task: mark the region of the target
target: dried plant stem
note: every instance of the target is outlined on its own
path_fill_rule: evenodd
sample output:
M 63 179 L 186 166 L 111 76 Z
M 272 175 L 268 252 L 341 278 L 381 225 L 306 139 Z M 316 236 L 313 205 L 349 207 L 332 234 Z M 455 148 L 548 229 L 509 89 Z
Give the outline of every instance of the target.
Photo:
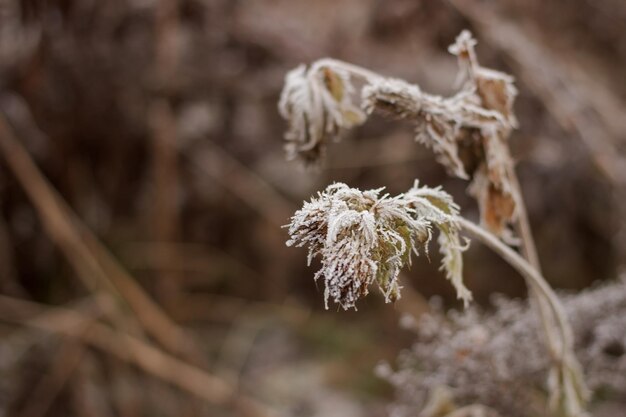
M 511 169 L 510 177 L 513 188 L 513 192 L 516 203 L 517 215 L 516 228 L 521 241 L 521 249 L 523 257 L 528 261 L 535 270 L 541 273 L 541 268 L 539 259 L 530 224 L 519 181 L 514 169 Z
M 550 286 L 542 277 L 540 263 L 529 222 L 528 215 L 517 176 L 513 167 L 509 176 L 518 212 L 516 221 L 514 225 L 521 242 L 521 252 L 524 258 L 534 269 L 538 276 L 546 285 L 548 292 L 542 292 L 534 285 L 529 285 L 529 296 L 531 308 L 537 309 L 553 361 L 557 366 L 566 366 L 563 358 L 572 357 L 576 361 L 573 352 L 573 341 L 566 342 L 566 335 L 562 335 L 562 341 L 560 345 L 554 329 L 560 329 L 562 333 L 570 328 L 569 324 L 563 314 L 557 314 L 555 307 L 560 307 L 559 303 L 555 304 L 545 295 L 554 295 Z M 577 381 L 585 381 L 577 361 L 574 365 Z M 586 388 L 581 385 L 581 400 L 585 396 Z M 558 393 L 553 395 L 552 402 L 558 401 Z M 550 314 L 552 309 L 555 315 Z
M 562 398 L 565 405 L 573 415 L 582 414 L 584 409 L 583 404 L 589 394 L 583 379 L 580 367 L 573 351 L 573 333 L 562 306 L 551 287 L 542 276 L 533 266 L 495 236 L 481 227 L 463 218 L 459 218 L 459 224 L 467 234 L 483 243 L 499 255 L 523 276 L 529 287 L 537 296 L 540 308 L 540 318 L 547 333 L 547 338 L 551 346 L 552 354 L 555 360 L 555 367 L 558 371 L 558 376 L 563 385 L 562 390 L 558 395 Z M 558 329 L 559 333 L 554 335 L 553 320 Z M 552 313 L 553 317 L 548 317 L 547 312 Z M 554 343 L 560 338 L 560 344 Z

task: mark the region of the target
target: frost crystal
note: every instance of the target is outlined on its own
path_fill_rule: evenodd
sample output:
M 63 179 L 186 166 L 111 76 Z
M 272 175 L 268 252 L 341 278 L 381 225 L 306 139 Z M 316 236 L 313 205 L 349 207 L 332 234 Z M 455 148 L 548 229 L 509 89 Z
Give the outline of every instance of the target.
M 308 262 L 317 255 L 321 256 L 322 267 L 315 275 L 315 279 L 323 278 L 325 285 L 325 304 L 327 309 L 329 298 L 345 309 L 355 308 L 357 299 L 368 294 L 369 286 L 376 282 L 388 303 L 400 297 L 398 279 L 401 268 L 411 262 L 411 252 L 418 254 L 419 249 L 426 251 L 432 236 L 431 231 L 433 226 L 440 230 L 439 245 L 444 256 L 442 266 L 457 291 L 458 295 L 467 305 L 472 295 L 462 283 L 462 252 L 467 246 L 460 243 L 456 219 L 458 208 L 447 193 L 438 188 L 419 187 L 418 182 L 407 193 L 392 197 L 387 194 L 380 196 L 382 189 L 363 191 L 351 188 L 344 184 L 337 183 L 330 186 L 296 212 L 288 226 L 290 237 L 287 246 L 309 246 Z

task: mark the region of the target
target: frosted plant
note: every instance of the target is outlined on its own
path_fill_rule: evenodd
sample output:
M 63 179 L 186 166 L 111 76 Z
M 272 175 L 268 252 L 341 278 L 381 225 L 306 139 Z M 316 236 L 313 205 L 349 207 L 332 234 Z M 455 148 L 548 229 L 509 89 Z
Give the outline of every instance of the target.
M 449 49 L 458 59 L 460 68 L 459 79 L 462 88 L 449 98 L 425 93 L 416 85 L 397 79 L 387 78 L 360 67 L 332 59 L 322 59 L 307 67 L 301 65 L 287 74 L 278 109 L 289 124 L 286 148 L 289 160 L 297 157 L 308 163 L 317 162 L 323 155 L 330 139 L 338 139 L 341 132 L 364 122 L 366 117 L 376 110 L 391 116 L 410 120 L 415 123 L 416 141 L 432 149 L 450 174 L 466 179 L 473 178 L 469 190 L 479 203 L 482 224 L 509 243 L 515 243 L 510 225 L 517 220 L 519 200 L 512 162 L 507 143 L 510 132 L 518 125 L 511 108 L 517 93 L 512 77 L 500 72 L 484 68 L 479 65 L 474 52 L 475 41 L 468 31 L 463 31 Z M 458 155 L 462 149 L 470 149 L 478 160 L 471 172 Z M 356 95 L 353 79 L 360 80 L 360 107 L 353 102 Z
M 458 207 L 447 193 L 438 188 L 420 187 L 417 182 L 407 193 L 392 197 L 387 194 L 380 195 L 383 189 L 361 191 L 340 183 L 332 184 L 296 212 L 288 226 L 291 238 L 286 245 L 309 246 L 308 262 L 317 255 L 321 256 L 321 268 L 315 275 L 315 279 L 323 278 L 325 286 L 325 303 L 327 309 L 329 298 L 345 309 L 355 308 L 357 299 L 368 294 L 370 286 L 375 283 L 380 289 L 388 303 L 400 297 L 398 275 L 403 266 L 411 264 L 411 252 L 427 251 L 427 246 L 431 239 L 433 226 L 439 230 L 439 246 L 444 255 L 442 266 L 457 291 L 458 296 L 466 305 L 471 299 L 471 294 L 462 282 L 462 252 L 467 246 L 460 243 L 457 220 Z
M 329 298 L 346 309 L 354 307 L 357 299 L 367 293 L 370 286 L 376 282 L 388 302 L 399 297 L 398 273 L 401 268 L 410 263 L 410 253 L 426 250 L 432 226 L 440 230 L 438 241 L 443 257 L 442 267 L 466 306 L 472 296 L 462 281 L 462 253 L 466 246 L 459 238 L 459 230 L 484 243 L 505 259 L 526 279 L 548 348 L 547 383 L 552 411 L 570 417 L 583 415 L 588 394 L 578 360 L 574 354 L 572 332 L 562 305 L 540 272 L 539 263 L 508 145 L 508 139 L 517 122 L 513 113 L 513 104 L 517 94 L 512 76 L 479 66 L 474 49 L 476 42 L 468 31 L 463 31 L 448 50 L 457 57 L 460 70 L 458 91 L 449 98 L 425 93 L 416 85 L 397 79 L 387 78 L 363 68 L 333 59 L 322 59 L 307 67 L 301 66 L 287 74 L 279 106 L 280 113 L 289 123 L 286 148 L 289 159 L 298 157 L 308 163 L 315 162 L 322 156 L 330 140 L 340 138 L 342 131 L 363 123 L 375 110 L 396 118 L 407 119 L 415 124 L 416 140 L 433 150 L 437 159 L 452 175 L 471 180 L 468 190 L 478 200 L 482 228 L 462 218 L 449 195 L 438 189 L 415 186 L 406 193 L 395 197 L 379 196 L 382 189 L 363 192 L 340 184 L 331 186 L 296 213 L 289 226 L 290 239 L 288 245 L 309 246 L 309 261 L 318 254 L 322 259 L 322 266 L 314 278 L 324 278 L 326 306 Z M 473 155 L 473 162 L 460 157 L 460 153 Z M 523 257 L 509 247 L 519 244 Z M 359 92 L 360 104 L 355 104 Z
M 415 321 L 405 318 L 401 322 L 417 332 L 417 341 L 412 348 L 399 355 L 396 372 L 387 364 L 380 364 L 377 372 L 395 386 L 397 398 L 393 406 L 393 415 L 398 417 L 415 415 L 414 410 L 424 409 L 442 387 L 446 387 L 455 403 L 462 405 L 480 403 L 494 408 L 504 416 L 519 417 L 545 415 L 547 397 L 539 394 L 547 390 L 544 374 L 550 360 L 545 341 L 539 337 L 540 322 L 536 312 L 529 307 L 528 303 L 496 297 L 493 312 L 485 312 L 473 306 L 462 314 L 443 314 L 441 308 L 433 304 L 434 312 Z M 603 397 L 626 403 L 626 279 L 575 294 L 560 296 L 572 325 L 576 352 L 586 373 L 589 388 Z
M 439 230 L 438 242 L 442 258 L 441 269 L 445 270 L 447 277 L 455 288 L 458 298 L 463 299 L 465 308 L 472 297 L 468 289 L 464 286 L 462 278 L 462 269 L 463 265 L 462 254 L 468 247 L 469 241 L 461 242 L 459 235 L 459 224 L 455 218 L 459 212 L 459 207 L 453 202 L 452 197 L 441 189 L 441 187 L 431 188 L 424 186 L 420 188 L 417 180 L 413 187 L 404 195 L 404 199 L 415 212 L 417 216 L 431 219 L 432 223 L 436 225 Z

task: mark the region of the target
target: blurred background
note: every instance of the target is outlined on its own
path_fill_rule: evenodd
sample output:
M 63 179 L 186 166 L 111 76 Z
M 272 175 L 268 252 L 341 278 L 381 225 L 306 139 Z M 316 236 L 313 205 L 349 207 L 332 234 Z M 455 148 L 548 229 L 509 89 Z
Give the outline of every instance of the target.
M 396 324 L 403 313 L 421 314 L 434 294 L 452 308 L 458 308 L 451 285 L 438 272 L 439 254 L 418 258 L 402 278 L 406 288 L 402 300 L 392 307 L 375 294 L 359 302 L 359 312 L 323 311 L 323 286 L 312 281 L 317 264 L 306 267 L 306 250 L 284 247 L 287 233 L 282 227 L 303 201 L 335 180 L 360 188 L 386 187 L 393 194 L 407 190 L 416 178 L 430 186 L 442 185 L 461 206 L 465 217 L 478 218 L 476 203 L 466 195 L 466 182 L 449 178 L 427 150 L 413 142 L 412 126 L 375 117 L 331 147 L 323 167 L 312 171 L 284 159 L 282 137 L 286 125 L 276 111 L 285 73 L 300 63 L 331 56 L 419 84 L 424 91 L 447 95 L 453 90 L 458 65 L 447 49 L 461 29 L 470 29 L 479 41 L 477 51 L 482 64 L 514 75 L 520 92 L 515 108 L 521 127 L 513 133 L 511 144 L 545 276 L 555 288 L 575 290 L 618 276 L 626 258 L 626 35 L 626 4 L 621 0 L 540 1 L 288 0 L 0 0 L 0 416 L 40 417 L 45 416 L 352 416 L 383 415 L 393 391 L 372 372 L 380 359 L 393 359 L 412 338 Z M 487 249 L 475 244 L 466 255 L 465 280 L 479 302 L 487 305 L 491 294 L 525 297 L 524 281 Z

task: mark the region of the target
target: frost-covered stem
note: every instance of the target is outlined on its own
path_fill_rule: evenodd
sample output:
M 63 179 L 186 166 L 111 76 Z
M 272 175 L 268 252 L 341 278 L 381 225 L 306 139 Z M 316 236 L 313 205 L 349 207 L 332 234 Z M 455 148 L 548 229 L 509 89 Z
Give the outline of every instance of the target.
M 370 83 L 384 79 L 381 75 L 362 67 L 342 61 L 330 58 L 324 58 L 314 62 L 311 68 L 313 73 L 324 67 L 344 70 L 355 76 L 359 77 Z
M 564 384 L 563 396 L 568 408 L 574 415 L 583 413 L 583 407 L 581 403 L 586 399 L 588 392 L 580 371 L 580 367 L 573 351 L 573 333 L 564 311 L 563 306 L 550 286 L 543 277 L 532 265 L 495 236 L 483 228 L 459 216 L 458 222 L 468 235 L 480 241 L 499 255 L 525 278 L 528 285 L 537 295 L 540 306 L 540 316 L 547 334 L 548 341 L 554 341 L 556 336 L 553 332 L 553 328 L 545 308 L 541 308 L 542 303 L 548 305 L 554 316 L 555 321 L 558 328 L 562 346 L 553 353 L 559 353 L 557 365 Z

